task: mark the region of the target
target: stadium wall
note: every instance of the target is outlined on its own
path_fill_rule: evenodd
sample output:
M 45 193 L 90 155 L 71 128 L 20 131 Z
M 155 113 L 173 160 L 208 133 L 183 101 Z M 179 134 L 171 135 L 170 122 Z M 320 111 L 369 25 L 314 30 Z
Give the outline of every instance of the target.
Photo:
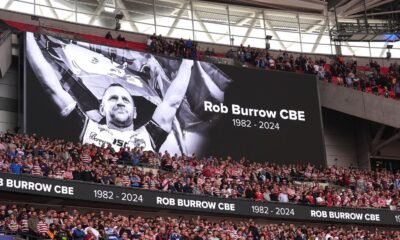
M 0 78 L 0 131 L 4 131 L 8 129 L 14 130 L 14 129 L 18 124 L 17 120 L 18 98 L 17 90 L 18 82 L 18 73 L 17 69 L 18 65 L 15 63 L 13 63 L 10 68 L 2 78 Z

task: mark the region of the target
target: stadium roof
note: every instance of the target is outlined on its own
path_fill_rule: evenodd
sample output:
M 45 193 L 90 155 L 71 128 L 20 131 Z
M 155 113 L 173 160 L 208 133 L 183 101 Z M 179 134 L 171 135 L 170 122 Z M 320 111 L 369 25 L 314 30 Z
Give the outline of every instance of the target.
M 398 17 L 400 10 L 400 1 L 396 0 L 328 0 L 328 10 L 334 10 L 334 7 L 336 7 L 338 16 L 352 18 L 363 17 L 365 9 L 368 17 L 376 16 L 378 18 L 382 19 L 386 19 L 389 17 Z
M 327 7 L 327 3 L 323 0 L 278 0 L 280 1 L 274 0 L 209 0 L 209 2 L 217 2 L 231 4 L 247 6 L 275 9 L 290 11 L 296 11 L 306 13 L 311 13 L 320 14 L 325 12 Z

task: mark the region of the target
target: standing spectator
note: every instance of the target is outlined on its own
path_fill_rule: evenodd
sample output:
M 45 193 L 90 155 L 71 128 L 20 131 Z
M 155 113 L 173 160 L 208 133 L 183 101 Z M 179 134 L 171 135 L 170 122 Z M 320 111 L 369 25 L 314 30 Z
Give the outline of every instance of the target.
M 33 210 L 29 219 L 28 218 L 28 222 L 29 234 L 32 235 L 37 235 L 39 233 L 38 230 L 38 224 L 39 220 L 37 216 L 37 212 Z
M 10 167 L 10 172 L 14 174 L 21 174 L 22 166 L 21 162 L 20 164 L 20 160 L 19 158 L 15 158 L 15 159 L 12 163 Z
M 22 233 L 28 233 L 29 231 L 28 219 L 28 215 L 25 211 L 22 216 L 22 219 L 20 221 L 20 229 Z
M 39 220 L 37 224 L 37 232 L 39 236 L 43 238 L 47 238 L 48 236 L 47 234 L 49 230 L 48 225 L 45 221 L 45 219 L 43 215 L 42 214 L 39 218 Z
M 82 226 L 79 222 L 76 227 L 72 231 L 72 236 L 74 240 L 85 240 L 85 233 L 82 228 Z

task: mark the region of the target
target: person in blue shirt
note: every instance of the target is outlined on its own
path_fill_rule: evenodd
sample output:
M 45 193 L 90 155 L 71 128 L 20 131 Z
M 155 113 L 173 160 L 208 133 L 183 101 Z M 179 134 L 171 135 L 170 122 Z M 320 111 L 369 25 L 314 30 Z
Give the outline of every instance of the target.
M 131 186 L 134 187 L 141 187 L 141 181 L 140 177 L 136 174 L 134 174 L 131 178 Z
M 20 163 L 18 158 L 16 158 L 10 166 L 10 169 L 11 173 L 16 174 L 21 174 L 21 171 L 22 167 L 21 163 Z
M 74 240 L 84 240 L 85 236 L 85 233 L 83 229 L 82 230 L 82 225 L 80 224 L 78 224 L 76 228 L 73 229 L 72 234 Z

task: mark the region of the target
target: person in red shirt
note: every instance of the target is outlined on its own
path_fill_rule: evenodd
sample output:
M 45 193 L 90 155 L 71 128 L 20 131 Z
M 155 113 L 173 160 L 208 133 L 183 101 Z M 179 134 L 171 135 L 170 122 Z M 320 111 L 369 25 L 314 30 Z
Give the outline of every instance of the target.
M 257 185 L 255 190 L 254 197 L 255 201 L 263 201 L 264 197 L 263 199 L 263 192 L 262 194 L 261 189 L 259 185 Z

